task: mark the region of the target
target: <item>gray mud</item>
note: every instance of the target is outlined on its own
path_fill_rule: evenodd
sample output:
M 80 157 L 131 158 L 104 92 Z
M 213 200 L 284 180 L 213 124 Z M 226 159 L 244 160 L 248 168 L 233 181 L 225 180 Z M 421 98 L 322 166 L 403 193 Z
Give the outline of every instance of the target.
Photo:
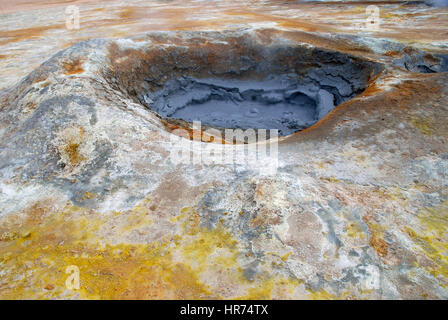
M 323 117 L 334 108 L 338 100 L 343 100 L 340 90 L 348 96 L 352 93 L 349 86 L 337 89 L 329 87 L 335 94 L 323 89 L 312 81 L 300 82 L 296 74 L 289 74 L 281 76 L 270 77 L 262 81 L 246 80 L 198 79 L 187 77 L 169 80 L 164 85 L 162 89 L 144 96 L 144 103 L 164 118 L 181 119 L 189 122 L 198 121 L 205 125 L 218 128 L 265 129 L 279 129 L 279 135 L 287 135 L 306 128 L 312 125 Z

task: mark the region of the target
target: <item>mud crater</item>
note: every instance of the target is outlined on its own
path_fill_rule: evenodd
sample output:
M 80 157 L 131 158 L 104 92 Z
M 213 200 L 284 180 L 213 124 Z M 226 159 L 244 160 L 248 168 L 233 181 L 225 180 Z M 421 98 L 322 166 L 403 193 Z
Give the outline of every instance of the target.
M 138 56 L 142 59 L 132 73 L 126 77 L 128 93 L 165 121 L 190 126 L 193 121 L 201 121 L 202 125 L 219 129 L 233 128 L 250 129 L 279 129 L 279 135 L 285 136 L 309 127 L 324 117 L 338 105 L 353 98 L 365 90 L 374 76 L 382 70 L 384 65 L 344 53 L 317 48 L 304 44 L 290 43 L 284 39 L 275 39 L 266 44 L 251 36 L 237 37 L 228 36 L 221 40 L 222 35 L 212 33 L 211 38 L 201 41 L 197 40 L 192 44 L 163 47 L 154 46 Z
M 197 79 L 186 77 L 167 81 L 162 90 L 144 95 L 144 101 L 154 111 L 165 118 L 180 119 L 188 122 L 199 121 L 207 126 L 220 128 L 265 129 L 278 129 L 280 135 L 287 135 L 310 126 L 327 114 L 335 106 L 337 98 L 329 92 L 312 83 L 301 84 L 296 74 L 268 77 L 264 81 L 205 79 Z

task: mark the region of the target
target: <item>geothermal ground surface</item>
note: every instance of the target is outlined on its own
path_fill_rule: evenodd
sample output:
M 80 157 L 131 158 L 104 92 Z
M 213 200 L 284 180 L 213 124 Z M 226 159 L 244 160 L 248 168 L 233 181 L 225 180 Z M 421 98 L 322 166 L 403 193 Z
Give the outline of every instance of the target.
M 407 1 L 302 3 L 290 1 L 169 1 L 108 1 L 100 3 L 89 1 L 20 1 L 0 3 L 0 298 L 7 299 L 386 299 L 448 299 L 448 30 L 448 9 Z M 230 140 L 220 144 L 209 143 L 209 128 L 279 128 L 282 134 L 277 144 L 267 141 L 244 145 Z M 223 145 L 237 156 L 252 145 L 272 151 L 256 163 L 201 162 L 206 147 Z M 68 4 L 80 6 L 80 29 L 65 29 L 65 8 Z M 381 21 L 379 30 L 365 30 L 366 8 L 373 3 L 379 7 Z M 66 286 L 67 270 L 79 269 L 80 288 Z M 172 150 L 185 150 L 194 157 L 192 162 L 173 162 Z M 196 128 L 190 121 L 202 120 L 203 128 Z

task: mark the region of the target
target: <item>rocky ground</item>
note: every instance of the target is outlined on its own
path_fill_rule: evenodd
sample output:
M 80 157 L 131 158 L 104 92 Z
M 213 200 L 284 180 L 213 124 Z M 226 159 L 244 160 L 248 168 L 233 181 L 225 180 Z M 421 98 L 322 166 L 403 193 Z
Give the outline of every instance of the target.
M 303 3 L 271 0 L 263 1 L 176 2 L 112 1 L 101 3 L 83 1 L 0 4 L 0 291 L 2 299 L 230 299 L 448 299 L 448 40 L 448 9 L 428 6 L 423 3 L 392 1 Z M 194 136 L 202 133 L 188 124 L 165 121 L 140 102 L 144 92 L 162 87 L 165 82 L 180 75 L 255 78 L 291 69 L 309 75 L 324 69 L 322 86 L 330 79 L 357 78 L 366 82 L 366 87 L 310 128 L 279 139 L 277 158 L 266 158 L 260 166 L 249 164 L 174 163 L 171 157 L 173 132 L 181 127 Z M 368 4 L 380 7 L 380 30 L 362 30 Z M 66 30 L 64 10 L 67 4 L 80 6 L 80 29 Z M 70 288 L 66 284 L 68 266 L 79 268 L 80 289 Z M 183 139 L 182 147 L 193 147 L 192 154 L 201 154 L 195 147 L 211 144 Z M 273 161 L 279 164 L 275 173 L 262 169 Z M 242 146 L 226 143 L 232 150 Z

